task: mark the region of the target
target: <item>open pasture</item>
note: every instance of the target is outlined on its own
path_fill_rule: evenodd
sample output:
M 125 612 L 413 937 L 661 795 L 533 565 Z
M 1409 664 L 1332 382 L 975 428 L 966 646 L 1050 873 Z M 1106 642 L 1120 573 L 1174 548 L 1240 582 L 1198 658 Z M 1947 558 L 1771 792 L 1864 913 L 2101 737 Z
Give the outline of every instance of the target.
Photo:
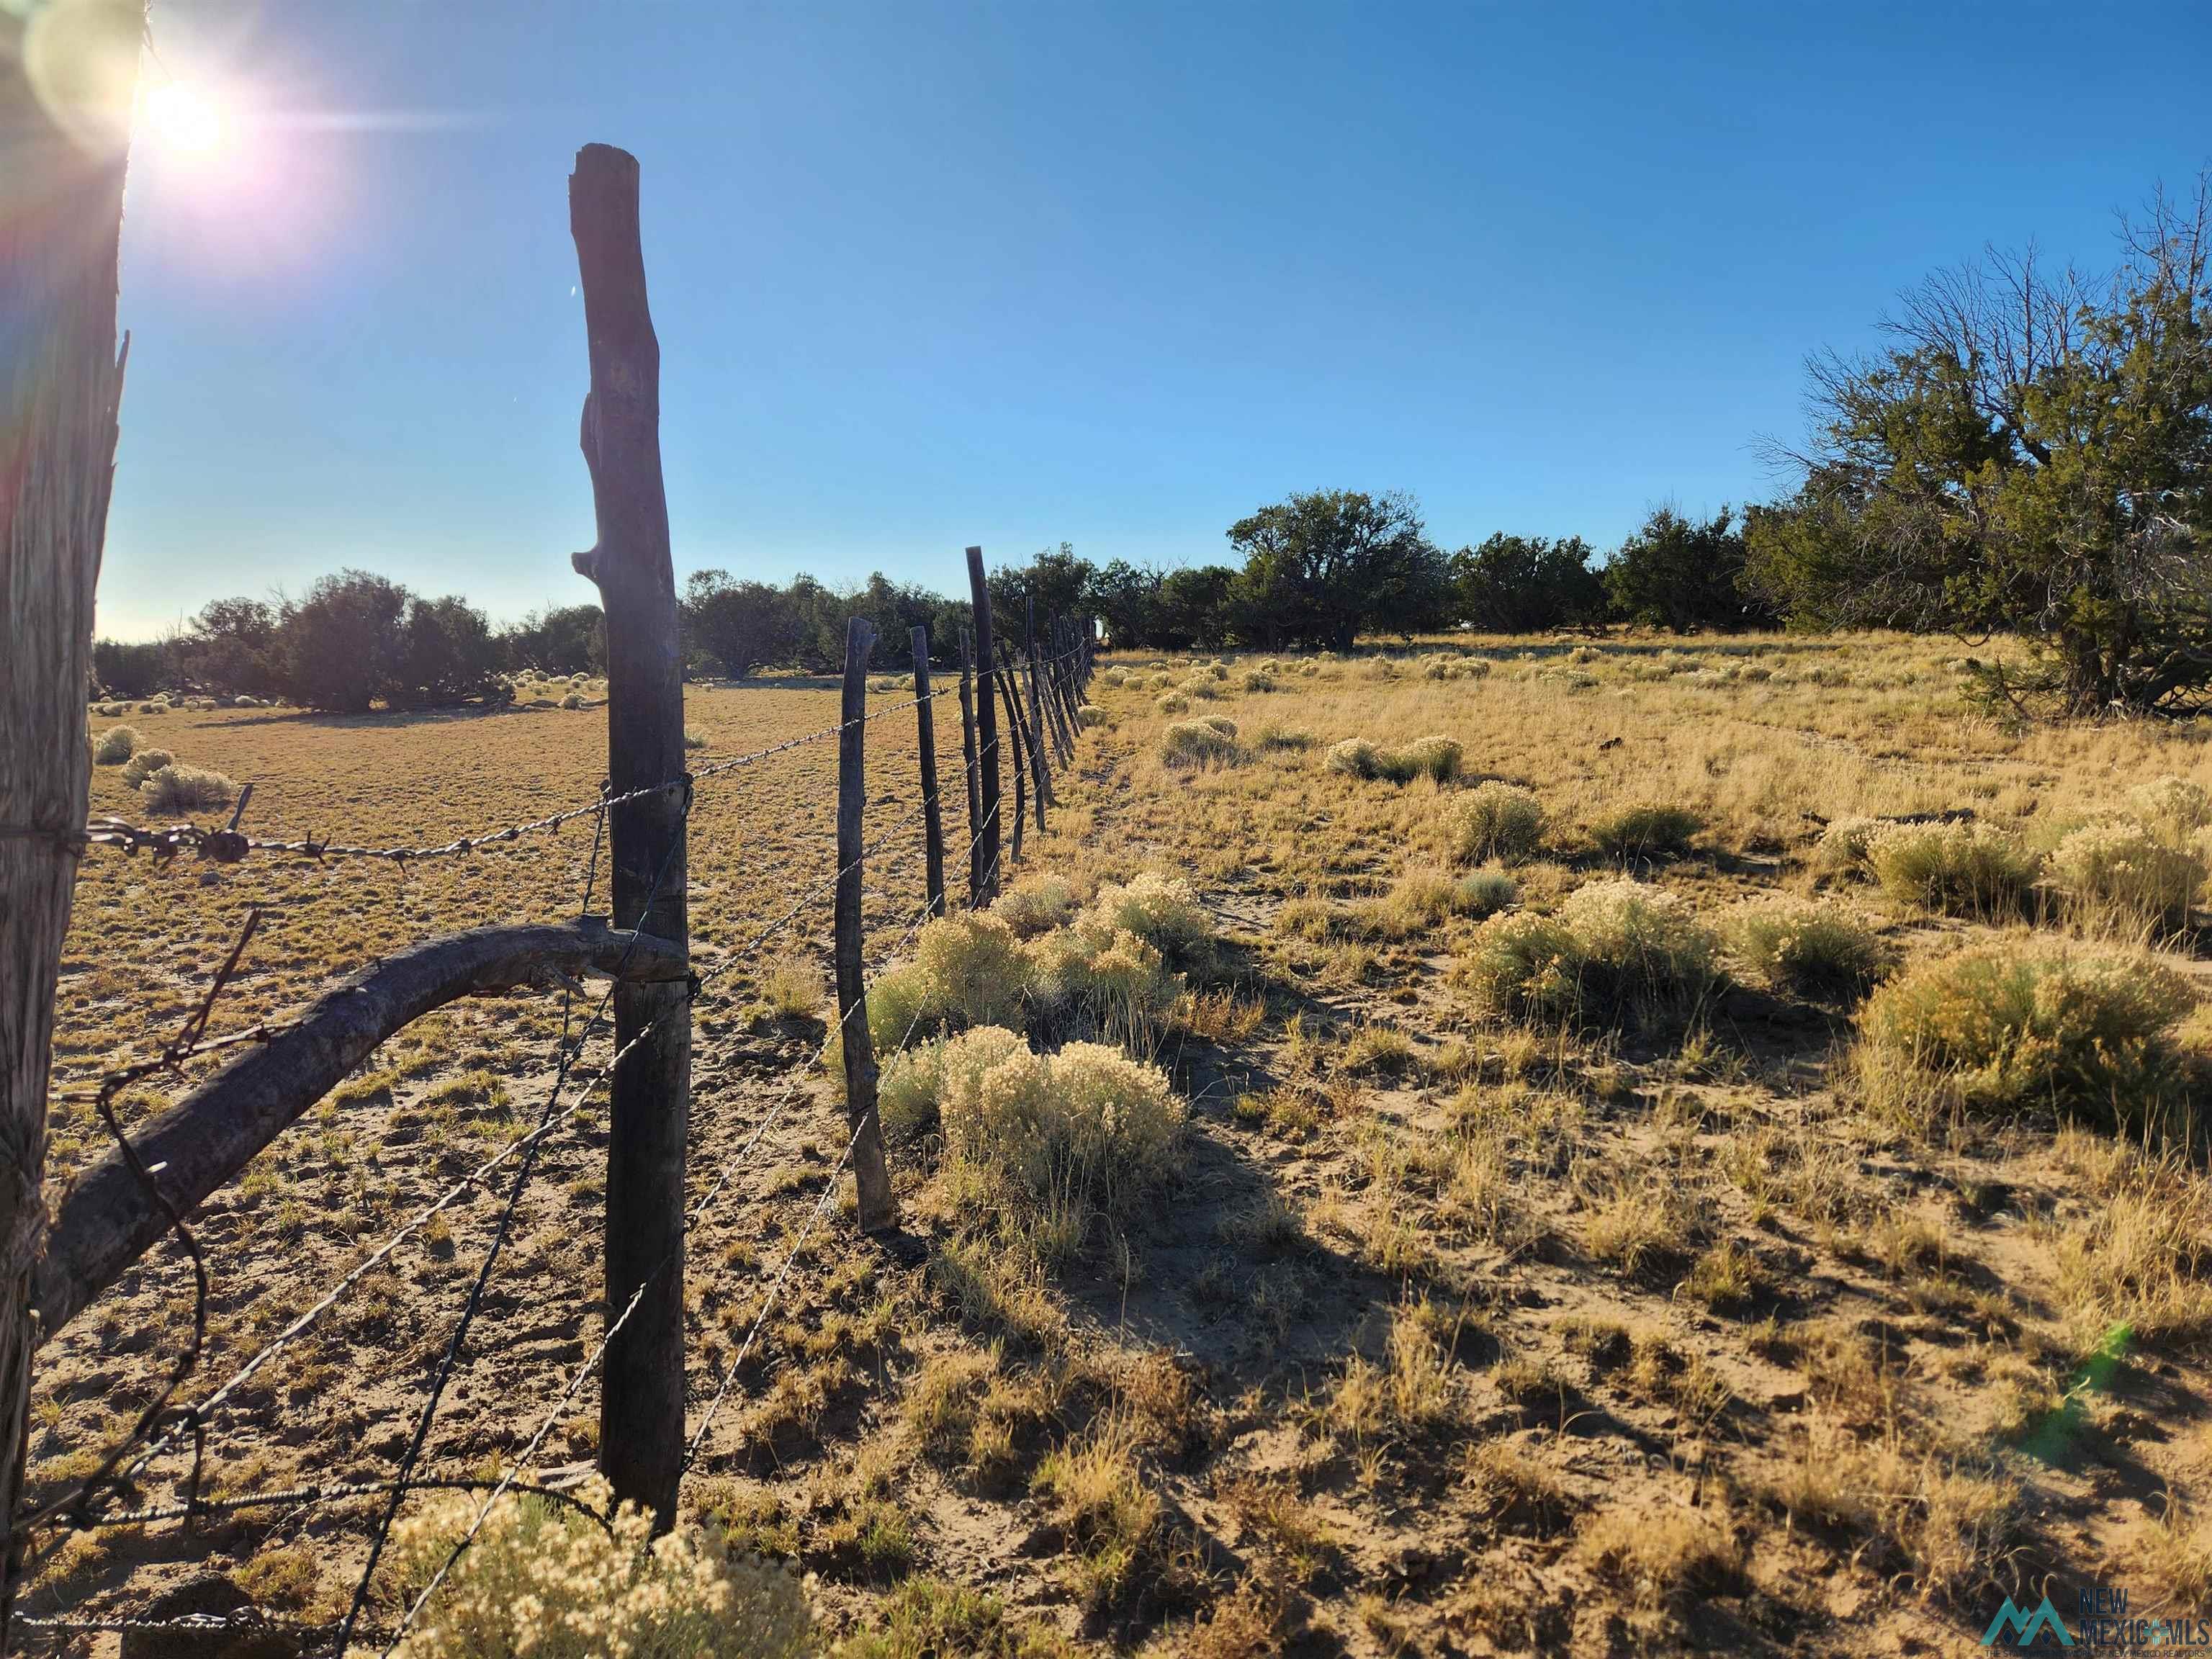
M 2011 728 L 1964 708 L 1950 641 L 1609 638 L 1542 644 L 1454 638 L 1386 655 L 1107 658 L 1060 801 L 986 928 L 907 932 L 921 897 L 918 830 L 870 863 L 870 964 L 939 956 L 890 1035 L 948 1034 L 885 1067 L 885 1125 L 914 1261 L 855 1240 L 844 1194 L 806 1243 L 684 1490 L 687 1512 L 812 1574 L 825 1638 L 853 1655 L 1971 1650 L 1999 1600 L 2064 1582 L 2127 1585 L 2136 1613 L 2191 1613 L 2212 1583 L 2206 1246 L 2197 899 L 2212 763 L 2194 724 Z M 167 1036 L 256 902 L 270 916 L 217 1029 L 280 1014 L 370 956 L 445 927 L 574 913 L 591 847 L 589 822 L 459 860 L 345 866 L 258 856 L 213 879 L 98 849 L 87 860 L 63 982 L 58 1095 Z M 216 1275 L 207 1377 L 222 1377 L 442 1184 L 536 1121 L 562 1023 L 557 996 L 463 1005 L 399 1037 L 198 1218 Z M 252 782 L 256 831 L 424 843 L 588 799 L 603 764 L 603 717 L 556 708 L 447 719 L 322 720 L 265 709 L 128 718 L 181 758 Z M 478 1200 L 404 1247 L 209 1426 L 210 1493 L 386 1474 L 495 1207 Z M 550 1146 L 425 1464 L 477 1470 L 515 1455 L 595 1334 L 603 1115 L 587 1110 Z M 303 1619 L 340 1613 L 359 1563 L 359 1504 L 287 1507 L 70 1536 L 25 1607 L 129 1607 L 210 1552 L 262 1605 Z M 815 744 L 701 787 L 691 828 L 694 950 L 711 965 L 830 872 L 831 746 Z M 837 1082 L 819 1067 L 692 1242 L 695 1417 L 839 1162 Z M 693 1180 L 705 1188 L 824 1038 L 826 890 L 817 917 L 696 1012 Z M 160 1252 L 58 1338 L 31 1419 L 34 1489 L 51 1492 L 122 1430 L 185 1332 L 185 1268 Z M 1039 1121 L 1084 1091 L 1122 1087 L 1121 1164 L 1072 1142 L 1025 1164 L 987 1086 L 963 1091 L 967 1025 L 1022 1025 L 1054 1059 L 1014 1078 Z M 834 693 L 692 689 L 702 763 L 830 725 Z M 913 811 L 912 714 L 871 727 L 871 836 Z M 534 1460 L 541 1480 L 587 1460 L 596 1423 L 586 1389 Z M 103 1147 L 88 1109 L 61 1108 L 56 1184 Z M 939 721 L 951 843 L 965 845 L 954 717 Z M 1115 1075 L 1093 1042 L 1162 1067 L 1170 1098 Z M 135 805 L 100 767 L 94 813 Z

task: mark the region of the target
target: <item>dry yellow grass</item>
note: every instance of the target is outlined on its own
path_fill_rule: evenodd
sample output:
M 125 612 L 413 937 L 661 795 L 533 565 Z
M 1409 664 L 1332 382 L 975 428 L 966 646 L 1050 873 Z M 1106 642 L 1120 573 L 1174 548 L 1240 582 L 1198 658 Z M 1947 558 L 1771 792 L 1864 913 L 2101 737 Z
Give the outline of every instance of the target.
M 1397 1653 L 1972 1649 L 2001 1596 L 2049 1577 L 2196 1590 L 2212 1465 L 2211 1297 L 2201 1130 L 2146 1151 L 2027 1115 L 1873 1110 L 1847 1059 L 1867 986 L 1971 948 L 2112 948 L 2110 914 L 2040 884 L 2017 905 L 1931 907 L 1870 880 L 1845 820 L 1959 815 L 2042 867 L 2083 827 L 2127 820 L 2158 844 L 2147 937 L 2192 999 L 2203 979 L 2172 892 L 2212 796 L 2212 759 L 2192 729 L 2141 724 L 2014 731 L 1964 711 L 1946 641 L 1614 638 L 1573 643 L 1443 639 L 1402 658 L 1122 659 L 1093 684 L 1079 759 L 1004 917 L 1026 949 L 1098 902 L 1187 977 L 1172 1006 L 1110 1032 L 1165 1070 L 1188 1121 L 1158 1186 L 1055 1230 L 1052 1190 L 918 1135 L 894 1159 L 920 1265 L 859 1247 L 842 1207 L 810 1239 L 685 1498 L 736 1538 L 815 1571 L 822 1627 L 847 1654 Z M 278 1013 L 359 959 L 433 930 L 571 907 L 589 842 L 564 836 L 401 872 L 252 861 L 210 884 L 106 854 L 88 862 L 64 993 L 64 1082 L 81 1085 L 136 1033 L 167 1029 L 256 900 L 271 916 L 227 1021 Z M 401 1037 L 214 1204 L 217 1376 L 410 1206 L 527 1121 L 547 1073 L 558 1005 L 546 999 L 459 1009 Z M 601 718 L 553 708 L 483 718 L 319 721 L 273 710 L 173 711 L 161 737 L 179 756 L 255 786 L 255 828 L 418 842 L 587 798 L 600 775 Z M 483 1241 L 481 1205 L 377 1275 L 210 1436 L 218 1485 L 383 1471 Z M 593 1340 L 603 1140 L 592 1115 L 556 1147 L 432 1449 L 440 1468 L 511 1452 L 517 1417 Z M 694 928 L 710 962 L 828 867 L 830 756 L 818 746 L 702 795 L 693 844 Z M 726 1363 L 842 1148 L 833 1087 L 821 1077 L 692 1247 L 696 1386 Z M 1587 1001 L 1572 1021 L 1478 995 L 1486 918 L 1572 918 L 1577 890 L 1633 898 L 1694 957 L 1694 995 Z M 211 1557 L 270 1597 L 326 1612 L 362 1536 L 357 1512 L 313 1510 L 64 1551 L 31 1601 L 142 1599 L 150 1564 Z M 180 1269 L 158 1256 L 58 1340 L 33 1415 L 33 1468 L 48 1490 L 115 1429 L 179 1331 Z M 701 1012 L 697 1164 L 726 1154 L 821 1037 L 819 924 Z M 707 760 L 828 724 L 829 692 L 699 691 L 686 713 Z M 1333 745 L 1455 744 L 1458 775 L 1390 783 L 1330 767 Z M 910 715 L 872 726 L 872 830 L 888 829 L 912 787 Z M 918 847 L 870 869 L 872 958 L 884 958 L 919 894 Z M 2134 842 L 2108 835 L 2056 864 L 2127 908 Z M 1163 741 L 1191 707 L 1242 732 L 1233 764 L 1182 765 Z M 1468 844 L 1468 798 L 1514 804 L 1511 845 Z M 589 1458 L 596 1422 L 584 1395 L 544 1461 Z M 1624 808 L 1670 808 L 1694 835 L 1621 838 Z M 65 1106 L 57 1132 L 64 1170 L 100 1151 L 85 1113 Z M 1168 918 L 1147 871 L 1187 878 L 1201 902 Z M 2167 1036 L 2179 1078 L 2203 1048 L 2201 1018 Z M 100 769 L 94 810 L 129 810 L 115 768 Z M 1607 934 L 1649 969 L 1654 933 Z

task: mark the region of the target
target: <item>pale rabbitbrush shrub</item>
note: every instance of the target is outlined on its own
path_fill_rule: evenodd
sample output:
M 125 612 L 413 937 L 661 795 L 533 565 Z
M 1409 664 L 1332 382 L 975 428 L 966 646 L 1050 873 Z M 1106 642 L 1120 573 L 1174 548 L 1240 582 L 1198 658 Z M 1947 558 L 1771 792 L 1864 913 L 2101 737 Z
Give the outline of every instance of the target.
M 1090 703 L 1080 704 L 1076 711 L 1077 723 L 1083 727 L 1093 727 L 1105 725 L 1109 719 L 1107 712 L 1103 707 Z
M 1888 957 L 1880 940 L 1864 921 L 1844 905 L 1777 895 L 1748 900 L 1729 916 L 1725 930 L 1738 957 L 1767 983 L 1806 995 L 1831 996 L 1858 993 L 1881 975 Z
M 166 749 L 145 748 L 135 751 L 124 765 L 120 776 L 125 787 L 140 788 L 149 776 L 174 763 L 174 756 Z
M 118 726 L 111 728 L 100 736 L 94 747 L 94 759 L 96 764 L 105 765 L 120 764 L 129 760 L 143 739 L 137 729 L 128 726 Z M 119 706 L 115 712 L 121 712 Z
M 1545 811 L 1530 791 L 1492 779 L 1461 795 L 1452 805 L 1446 822 L 1452 857 L 1465 864 L 1494 860 L 1509 864 L 1526 860 L 1540 847 L 1545 826 Z
M 2188 982 L 2147 953 L 2035 940 L 1983 945 L 1923 963 L 1878 990 L 1860 1013 L 1851 1067 L 1868 1104 L 1884 1115 L 1921 1124 L 1953 1114 L 2073 1117 L 2104 1126 L 2171 1133 L 2181 1127 L 2188 1109 L 2187 1073 L 2170 1032 L 2196 1003 Z
M 2192 905 L 2207 877 L 2206 864 L 2197 853 L 2163 842 L 2142 823 L 2128 819 L 2112 819 L 2082 826 L 2062 838 L 2045 861 L 2045 876 L 2069 921 L 2087 931 L 2136 937 L 2177 934 L 2187 927 Z
M 2212 792 L 2198 783 L 2168 775 L 2136 787 L 2126 798 L 2128 813 L 2160 839 L 2172 845 L 2186 845 L 2197 832 L 2212 824 Z
M 1331 747 L 1326 757 L 1325 767 L 1329 771 L 1364 780 L 1373 780 L 1380 775 L 1380 750 L 1372 741 L 1363 738 L 1353 738 L 1340 741 Z
M 592 1659 L 617 1654 L 635 1659 L 799 1659 L 813 1650 L 807 1592 L 794 1568 L 728 1552 L 713 1534 L 685 1523 L 655 1539 L 652 1514 L 626 1503 L 613 1511 L 611 1533 L 566 1504 L 535 1495 L 508 1492 L 495 1501 L 472 1544 L 458 1560 L 396 1651 L 404 1659 Z M 394 1525 L 390 1558 L 398 1585 L 410 1601 L 429 1582 L 477 1516 L 477 1499 L 457 1492 L 434 1500 Z M 577 1497 L 603 1511 L 612 1507 L 612 1491 L 595 1475 L 578 1487 Z
M 1226 721 L 1200 720 L 1171 723 L 1161 738 L 1160 757 L 1170 766 L 1195 768 L 1232 765 L 1243 757 L 1233 725 Z
M 1709 994 L 1724 983 L 1719 939 L 1674 894 L 1626 878 L 1592 883 L 1577 890 L 1554 915 L 1509 915 L 1494 916 L 1482 925 L 1458 971 L 1484 1012 L 1595 1024 L 1631 1017 L 1651 1024 L 1686 1021 Z
M 2017 914 L 2025 904 L 2038 875 L 2038 860 L 2010 834 L 1978 822 L 1953 821 L 1920 823 L 1883 823 L 1867 833 L 1864 843 L 1865 863 L 1887 896 L 1899 902 L 1943 914 L 1994 919 Z
M 890 1053 L 912 1040 L 949 1027 L 1017 1024 L 1032 974 L 1031 963 L 1008 923 L 993 912 L 966 912 L 930 921 L 916 934 L 915 959 L 881 973 L 866 994 L 870 1036 L 878 1052 Z
M 1592 845 L 1601 855 L 1621 860 L 1640 860 L 1678 856 L 1686 852 L 1692 837 L 1705 826 L 1701 816 L 1686 809 L 1662 805 L 1638 803 L 1601 816 L 1591 823 L 1589 833 Z
M 1034 1053 L 1019 1032 L 984 1026 L 900 1054 L 885 1069 L 879 1096 L 887 1131 L 909 1136 L 933 1125 L 941 1130 L 947 1158 L 981 1173 L 1044 1225 L 1039 1237 L 1077 1249 L 1092 1216 L 1123 1214 L 1135 1200 L 1169 1180 L 1180 1166 L 1186 1109 L 1162 1071 L 1106 1045 L 1072 1042 L 1051 1056 Z
M 1062 875 L 1040 872 L 1022 878 L 1000 895 L 988 913 L 1008 925 L 1018 938 L 1027 939 L 1054 927 L 1064 926 L 1073 919 L 1078 908 L 1078 895 L 1073 884 Z
M 1869 817 L 1855 815 L 1835 819 L 1824 829 L 1813 858 L 1814 866 L 1821 874 L 1837 876 L 1866 874 L 1869 844 L 1881 825 L 1881 821 Z
M 1188 697 L 1178 692 L 1170 692 L 1157 699 L 1157 705 L 1162 713 L 1170 715 L 1179 715 L 1188 712 L 1191 705 Z
M 1216 937 L 1212 921 L 1188 880 L 1156 871 L 1145 871 L 1126 884 L 1109 884 L 1100 888 L 1089 910 L 1114 929 L 1127 929 L 1158 949 L 1171 964 L 1187 969 L 1205 965 Z
M 223 774 L 173 763 L 148 775 L 140 787 L 148 811 L 157 816 L 179 816 L 197 811 L 211 810 L 228 805 L 237 792 L 237 785 Z
M 1126 927 L 1116 927 L 1094 910 L 1080 916 L 1073 925 L 1050 932 L 1030 944 L 1030 1004 L 1042 1020 L 1064 1036 L 1080 1019 L 1105 1033 L 1141 1046 L 1150 1041 L 1186 988 L 1183 975 L 1167 969 L 1161 950 Z

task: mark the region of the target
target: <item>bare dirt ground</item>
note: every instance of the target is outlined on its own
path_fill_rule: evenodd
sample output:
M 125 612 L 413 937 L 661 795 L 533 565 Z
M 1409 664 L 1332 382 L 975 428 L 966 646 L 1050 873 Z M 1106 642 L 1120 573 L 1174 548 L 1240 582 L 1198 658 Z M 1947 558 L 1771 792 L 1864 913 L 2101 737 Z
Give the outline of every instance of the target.
M 1793 994 L 1736 963 L 1685 1020 L 1555 1021 L 1501 1015 L 1469 983 L 1484 922 L 1405 901 L 1407 882 L 1455 866 L 1450 815 L 1478 779 L 1526 787 L 1548 815 L 1541 849 L 1511 872 L 1520 914 L 1626 872 L 1716 921 L 1770 890 L 1832 895 L 1900 966 L 2030 930 L 1904 903 L 1819 862 L 1834 820 L 1962 811 L 2037 846 L 2160 775 L 2212 783 L 2193 727 L 2015 732 L 1964 712 L 1938 642 L 1612 640 L 1595 647 L 1452 642 L 1489 670 L 1430 679 L 1419 661 L 1237 661 L 1203 695 L 1184 659 L 1134 659 L 1092 687 L 1102 714 L 1023 866 L 1091 886 L 1155 868 L 1186 877 L 1218 923 L 1216 950 L 1151 1051 L 1189 1106 L 1180 1176 L 1165 1195 L 1047 1270 L 923 1140 L 892 1148 L 913 1259 L 858 1242 L 842 1197 L 808 1239 L 686 1486 L 686 1510 L 812 1572 L 824 1638 L 858 1654 L 1974 1651 L 2000 1601 L 2124 1587 L 2137 1616 L 2212 1615 L 2212 1542 L 2196 1523 L 2209 1477 L 2203 1178 L 2191 1156 L 2027 1115 L 1905 1124 L 1869 1110 L 1847 1064 L 1859 995 Z M 446 927 L 574 912 L 589 824 L 400 872 L 258 858 L 214 879 L 96 850 L 87 860 L 63 988 L 62 1089 L 166 1036 L 256 902 L 270 918 L 216 1030 L 280 1014 L 371 955 Z M 216 1271 L 211 1346 L 190 1395 L 228 1373 L 453 1177 L 537 1121 L 562 1018 L 555 999 L 465 1006 L 410 1030 L 195 1218 Z M 125 717 L 179 757 L 256 783 L 251 828 L 421 842 L 586 799 L 599 781 L 604 717 L 591 710 L 330 721 L 275 710 Z M 811 923 L 699 1017 L 693 1182 L 702 1193 L 795 1081 L 793 1100 L 693 1236 L 694 1420 L 843 1152 L 836 1089 L 818 1067 L 828 896 Z M 494 1206 L 479 1197 L 399 1249 L 210 1425 L 206 1482 L 215 1493 L 387 1473 L 481 1255 Z M 481 1471 L 522 1446 L 597 1338 L 604 1109 L 589 1109 L 552 1144 L 429 1446 L 434 1471 Z M 291 1617 L 342 1611 L 366 1534 L 359 1502 L 64 1535 L 45 1563 L 26 1609 L 143 1609 L 161 1586 L 212 1564 Z M 834 752 L 817 744 L 701 789 L 692 833 L 693 933 L 711 964 L 830 872 Z M 31 1436 L 39 1490 L 58 1490 L 124 1428 L 188 1327 L 189 1277 L 158 1251 L 45 1352 Z M 830 724 L 833 693 L 748 688 L 692 693 L 706 763 Z M 1434 734 L 1462 745 L 1465 776 L 1398 785 L 1330 770 L 1330 744 Z M 871 866 L 871 962 L 902 955 L 921 890 L 918 830 Z M 1679 805 L 1700 825 L 1680 855 L 1620 860 L 1592 844 L 1592 825 L 1626 802 Z M 872 726 L 872 835 L 913 812 L 912 715 Z M 1163 729 L 1211 714 L 1238 726 L 1231 764 L 1168 767 Z M 536 1474 L 586 1463 L 596 1448 L 595 1388 L 560 1411 Z M 60 1179 L 103 1150 L 89 1109 L 64 1105 L 55 1127 Z M 112 768 L 100 770 L 93 810 L 130 809 Z M 143 1485 L 158 1502 L 185 1468 L 167 1457 Z

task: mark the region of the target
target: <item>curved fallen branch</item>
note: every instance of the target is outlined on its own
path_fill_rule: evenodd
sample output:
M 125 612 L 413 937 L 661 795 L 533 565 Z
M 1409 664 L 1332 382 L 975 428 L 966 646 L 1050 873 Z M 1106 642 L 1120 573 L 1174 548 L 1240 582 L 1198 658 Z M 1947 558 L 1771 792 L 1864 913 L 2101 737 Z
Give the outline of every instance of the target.
M 250 1160 L 398 1030 L 430 1012 L 464 997 L 526 987 L 559 988 L 588 974 L 645 981 L 681 981 L 690 972 L 684 951 L 665 941 L 589 920 L 574 923 L 489 927 L 433 939 L 358 974 L 327 994 L 265 1043 L 248 1050 L 133 1137 L 133 1144 L 177 1210 L 187 1213 L 242 1171 Z M 168 1218 L 116 1149 L 72 1185 L 62 1200 L 32 1279 L 36 1340 L 41 1344 L 88 1305 L 168 1231 Z

